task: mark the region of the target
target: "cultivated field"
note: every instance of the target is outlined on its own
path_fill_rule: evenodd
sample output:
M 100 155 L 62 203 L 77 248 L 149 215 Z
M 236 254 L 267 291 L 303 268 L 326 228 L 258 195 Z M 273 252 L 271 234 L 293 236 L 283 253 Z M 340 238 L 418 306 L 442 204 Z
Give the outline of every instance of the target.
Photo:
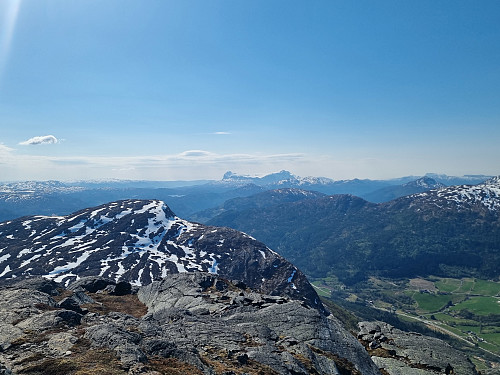
M 322 296 L 331 298 L 336 301 L 343 300 L 365 306 L 384 311 L 402 320 L 424 323 L 428 328 L 446 335 L 470 348 L 473 353 L 478 353 L 478 365 L 483 354 L 490 360 L 500 361 L 500 282 L 470 278 L 459 279 L 434 277 L 392 280 L 373 278 L 364 283 L 360 283 L 350 287 L 345 287 L 335 277 L 313 280 L 316 291 Z

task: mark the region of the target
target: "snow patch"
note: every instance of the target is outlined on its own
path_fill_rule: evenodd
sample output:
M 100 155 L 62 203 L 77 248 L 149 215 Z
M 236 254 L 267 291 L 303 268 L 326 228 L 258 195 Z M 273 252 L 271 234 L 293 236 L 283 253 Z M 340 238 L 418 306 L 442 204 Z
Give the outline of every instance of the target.
M 216 259 L 213 259 L 213 261 L 212 265 L 209 269 L 209 272 L 213 274 L 217 274 L 218 270 L 218 263 Z
M 7 265 L 4 270 L 0 275 L 0 277 L 2 277 L 7 274 L 7 273 L 11 271 L 11 269 L 9 265 Z

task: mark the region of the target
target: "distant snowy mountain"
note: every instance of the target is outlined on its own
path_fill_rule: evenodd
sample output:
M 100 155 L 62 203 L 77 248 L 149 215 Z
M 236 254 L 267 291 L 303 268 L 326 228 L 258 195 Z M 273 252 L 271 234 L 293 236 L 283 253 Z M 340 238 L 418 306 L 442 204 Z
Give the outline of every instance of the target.
M 226 172 L 223 177 L 222 182 L 225 183 L 229 182 L 232 183 L 252 183 L 259 186 L 278 185 L 297 186 L 321 184 L 330 184 L 334 182 L 332 179 L 321 177 L 307 177 L 303 178 L 295 175 L 288 171 L 282 169 L 282 171 L 266 175 L 262 177 L 243 175 L 239 175 L 230 171 Z
M 403 187 L 416 188 L 422 188 L 428 190 L 445 187 L 446 185 L 442 184 L 431 178 L 426 176 L 423 177 L 418 179 L 414 181 L 409 182 L 403 185 Z
M 381 202 L 439 187 L 461 184 L 477 184 L 483 182 L 493 176 L 477 175 L 468 175 L 460 177 L 434 174 L 427 174 L 424 176 L 410 176 L 385 180 L 356 179 L 340 180 L 335 180 L 324 177 L 299 177 L 286 170 L 259 177 L 255 176 L 241 175 L 229 171 L 224 174 L 223 179 L 212 183 L 216 185 L 228 185 L 232 184 L 238 186 L 251 183 L 269 190 L 284 188 L 295 188 L 313 190 L 327 194 L 352 194 L 374 202 Z
M 0 184 L 0 199 L 10 200 L 11 201 L 27 199 L 31 199 L 38 196 L 56 193 L 71 193 L 84 190 L 84 188 L 80 186 L 70 186 L 58 181 L 25 181 L 21 182 L 16 182 Z
M 98 275 L 118 281 L 123 280 L 138 285 L 144 285 L 172 273 L 199 271 L 215 273 L 229 279 L 241 280 L 252 288 L 268 293 L 286 294 L 296 299 L 301 299 L 316 307 L 320 306 L 317 296 L 303 274 L 290 263 L 258 241 L 243 233 L 227 228 L 210 227 L 189 222 L 178 217 L 160 200 L 125 200 L 83 210 L 68 216 L 56 217 L 33 216 L 0 223 L 0 278 L 12 278 L 39 275 L 66 284 L 81 277 Z
M 411 198 L 419 201 L 423 199 L 436 205 L 441 208 L 446 208 L 469 209 L 475 206 L 487 208 L 489 210 L 496 211 L 500 210 L 500 175 L 477 185 L 463 185 L 447 187 L 414 195 Z
M 444 174 L 428 173 L 424 177 L 429 177 L 447 186 L 461 185 L 464 184 L 471 185 L 475 185 L 483 182 L 489 179 L 495 177 L 490 175 L 475 175 L 453 176 L 449 176 Z

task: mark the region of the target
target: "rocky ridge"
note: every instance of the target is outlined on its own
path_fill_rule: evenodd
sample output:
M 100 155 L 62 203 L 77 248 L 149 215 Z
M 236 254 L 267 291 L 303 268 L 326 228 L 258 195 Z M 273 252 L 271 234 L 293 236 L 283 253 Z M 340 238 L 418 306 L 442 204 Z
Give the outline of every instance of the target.
M 255 292 L 241 282 L 231 282 L 212 274 L 195 272 L 172 275 L 146 286 L 136 288 L 125 282 L 120 286 L 112 280 L 96 277 L 82 278 L 67 289 L 42 278 L 25 281 L 4 281 L 0 288 L 0 312 L 5 318 L 0 324 L 0 361 L 3 374 L 74 374 L 78 375 L 101 373 L 117 375 L 128 374 L 248 374 L 339 374 L 364 375 L 379 374 L 379 370 L 362 347 L 352 335 L 345 331 L 333 316 L 328 317 L 298 301 L 285 296 L 271 296 Z

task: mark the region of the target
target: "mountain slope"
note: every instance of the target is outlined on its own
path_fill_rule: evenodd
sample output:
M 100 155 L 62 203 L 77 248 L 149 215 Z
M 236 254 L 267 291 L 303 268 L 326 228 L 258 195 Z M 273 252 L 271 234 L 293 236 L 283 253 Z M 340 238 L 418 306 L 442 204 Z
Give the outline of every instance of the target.
M 347 283 L 359 281 L 371 275 L 398 277 L 435 274 L 446 276 L 457 276 L 474 275 L 488 278 L 497 276 L 500 262 L 500 182 L 498 177 L 474 186 L 467 185 L 444 188 L 405 197 L 381 204 L 374 204 L 353 196 L 341 195 L 268 207 L 264 210 L 254 209 L 233 213 L 230 218 L 220 215 L 209 222 L 213 225 L 229 225 L 239 230 L 243 230 L 272 247 L 311 276 L 323 277 L 332 272 Z
M 411 181 L 402 185 L 388 186 L 364 195 L 361 197 L 371 202 L 380 203 L 390 201 L 401 197 L 444 187 L 446 186 L 429 177 L 423 177 L 413 181 Z
M 195 224 L 179 218 L 161 201 L 127 200 L 110 203 L 94 208 L 83 210 L 64 217 L 27 217 L 0 223 L 0 278 L 11 278 L 38 275 L 66 284 L 83 276 L 100 275 L 117 281 L 122 280 L 138 285 L 144 285 L 172 273 L 199 271 L 215 273 L 230 279 L 241 280 L 252 288 L 270 294 L 284 294 L 304 301 L 312 306 L 322 308 L 316 294 L 302 273 L 290 263 L 264 245 L 247 235 L 231 229 L 211 227 Z
M 256 208 L 261 209 L 272 206 L 277 204 L 293 202 L 309 199 L 316 199 L 325 196 L 325 194 L 317 192 L 291 188 L 282 188 L 284 189 L 270 190 L 247 197 L 240 197 L 227 200 L 223 205 L 198 212 L 190 216 L 191 220 L 203 223 L 218 215 L 224 214 L 226 217 L 232 213 Z

